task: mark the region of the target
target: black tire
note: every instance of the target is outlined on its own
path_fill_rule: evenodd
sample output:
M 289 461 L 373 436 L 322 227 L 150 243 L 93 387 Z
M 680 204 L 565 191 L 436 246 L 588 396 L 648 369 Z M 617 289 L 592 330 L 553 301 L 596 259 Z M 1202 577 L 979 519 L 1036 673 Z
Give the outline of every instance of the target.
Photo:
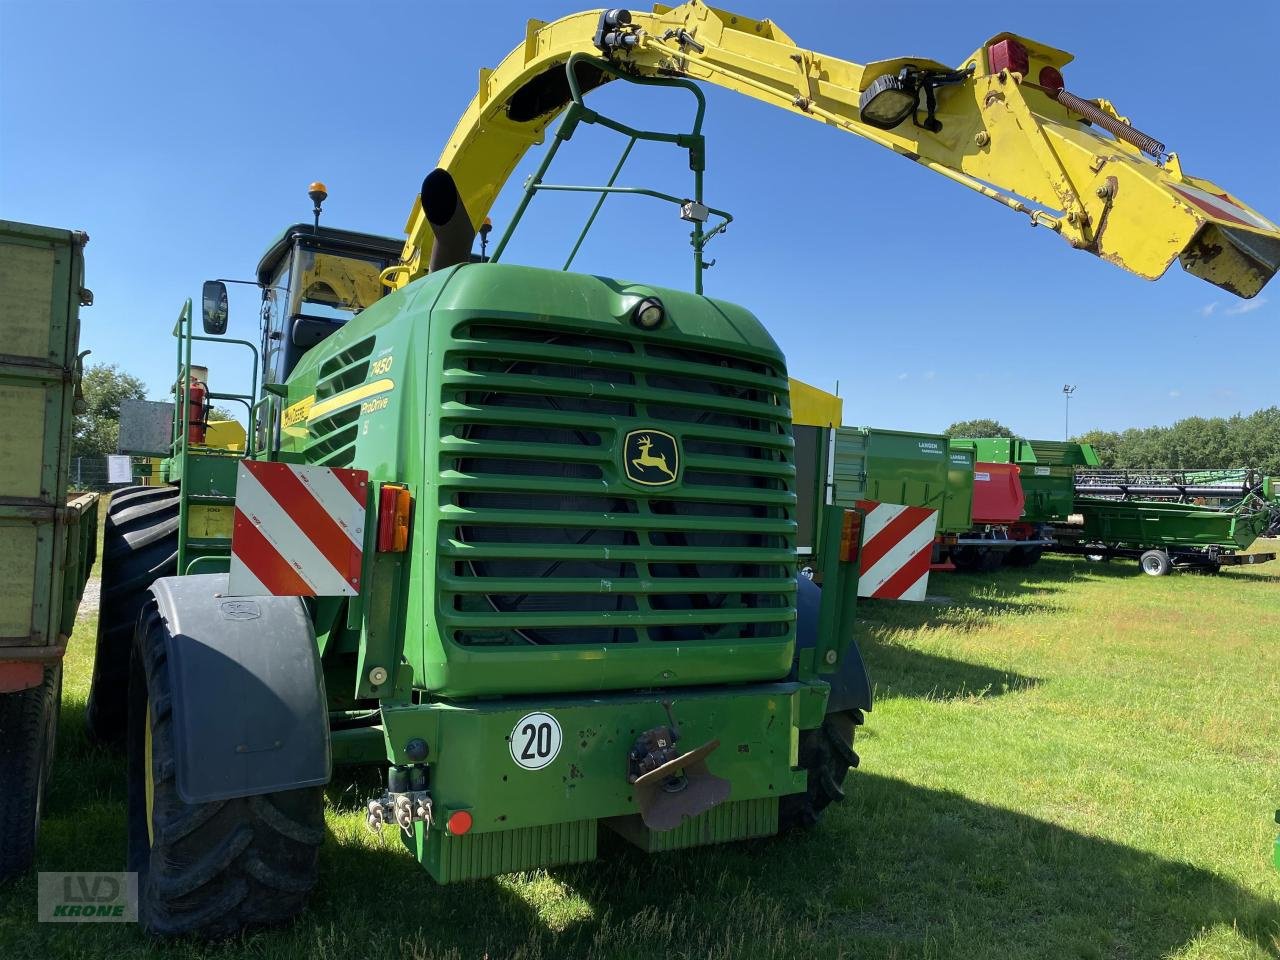
M 862 712 L 856 709 L 828 714 L 820 728 L 801 732 L 799 744 L 799 765 L 808 771 L 807 789 L 803 792 L 782 797 L 779 804 L 779 832 L 798 827 L 811 828 L 818 823 L 825 808 L 833 802 L 841 802 L 846 795 L 843 786 L 850 769 L 858 767 L 859 759 L 852 746 L 856 727 L 864 722 Z
M 60 708 L 62 665 L 57 664 L 44 667 L 42 684 L 26 690 L 0 695 L 0 882 L 27 871 L 33 863 L 42 812 L 53 760 Z
M 216 940 L 235 936 L 243 930 L 287 922 L 303 910 L 318 876 L 318 852 L 325 833 L 322 786 L 198 804 L 187 804 L 177 795 L 170 686 L 166 656 L 168 629 L 153 598 L 148 597 L 137 625 L 134 655 L 130 669 L 127 796 L 128 870 L 138 872 L 139 918 L 144 930 L 155 937 L 192 936 Z M 150 722 L 152 806 L 149 816 L 147 804 L 146 730 Z
M 1153 576 L 1166 576 L 1172 571 L 1172 564 L 1167 553 L 1162 550 L 1148 550 L 1143 553 L 1139 559 L 1140 567 L 1144 573 Z
M 157 578 L 176 574 L 180 490 L 175 487 L 130 487 L 113 496 L 104 525 L 104 545 L 101 572 L 100 608 L 94 665 L 86 712 L 86 729 L 91 741 L 118 746 L 123 743 L 128 706 L 129 661 L 134 628 L 149 588 Z
M 951 561 L 959 572 L 971 572 L 976 568 L 978 560 L 976 551 L 970 547 L 958 547 L 952 549 L 949 555 Z
M 1005 560 L 1006 566 L 1026 568 L 1032 566 L 1039 562 L 1043 553 L 1043 548 L 1039 546 L 1017 546 L 1008 551 Z
M 1000 569 L 1004 562 L 1003 551 L 986 548 L 980 549 L 977 566 L 980 573 L 991 573 Z
M 174 488 L 163 485 L 150 486 L 146 485 L 133 485 L 111 492 L 110 503 L 118 506 L 124 504 L 134 505 L 151 500 L 162 499 Z

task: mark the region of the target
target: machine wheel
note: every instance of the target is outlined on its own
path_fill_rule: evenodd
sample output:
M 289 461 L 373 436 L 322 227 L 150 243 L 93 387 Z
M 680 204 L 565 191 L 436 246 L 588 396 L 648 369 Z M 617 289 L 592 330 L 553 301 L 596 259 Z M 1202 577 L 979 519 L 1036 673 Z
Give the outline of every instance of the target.
M 146 932 L 158 936 L 193 935 L 208 939 L 224 939 L 248 928 L 284 923 L 302 911 L 318 876 L 318 852 L 324 836 L 323 787 L 313 787 L 198 804 L 186 804 L 177 793 L 170 685 L 166 655 L 169 632 L 154 600 L 148 598 L 138 622 L 129 685 L 127 823 L 128 840 L 128 870 L 138 872 L 139 919 Z
M 973 548 L 967 547 L 958 547 L 951 550 L 949 556 L 950 560 L 959 572 L 970 572 L 974 570 L 977 564 L 977 558 Z
M 60 708 L 62 664 L 45 666 L 43 683 L 30 689 L 0 695 L 0 882 L 28 870 L 33 862 L 43 806 L 53 759 Z
M 1009 550 L 1005 560 L 1007 565 L 1017 567 L 1031 567 L 1042 558 L 1043 548 L 1038 546 L 1019 546 Z
M 824 809 L 831 803 L 843 800 L 845 796 L 843 784 L 850 769 L 858 766 L 859 758 L 852 746 L 856 727 L 864 722 L 862 712 L 856 709 L 828 714 L 820 728 L 801 732 L 799 744 L 799 765 L 808 771 L 807 790 L 803 792 L 782 797 L 779 806 L 779 831 L 800 827 L 812 827 L 817 824 Z
M 992 549 L 984 548 L 980 550 L 978 561 L 978 570 L 983 573 L 991 573 L 1000 569 L 1004 562 L 1003 552 Z
M 1144 573 L 1153 576 L 1161 576 L 1168 575 L 1172 569 L 1172 564 L 1167 553 L 1162 550 L 1147 550 L 1141 556 L 1139 562 Z
M 97 743 L 118 745 L 123 742 L 128 707 L 127 696 L 130 654 L 134 627 L 149 588 L 156 579 L 176 573 L 180 493 L 177 487 L 130 487 L 112 497 L 104 527 L 104 546 L 101 571 L 100 608 L 95 658 L 86 712 L 86 727 L 89 737 Z

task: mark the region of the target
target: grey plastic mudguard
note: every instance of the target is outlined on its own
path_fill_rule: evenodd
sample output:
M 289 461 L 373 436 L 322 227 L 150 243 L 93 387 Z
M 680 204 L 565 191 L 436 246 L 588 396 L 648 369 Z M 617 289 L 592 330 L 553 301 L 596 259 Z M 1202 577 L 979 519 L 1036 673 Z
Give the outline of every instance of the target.
M 328 783 L 331 763 L 326 694 L 312 621 L 300 597 L 228 597 L 226 573 L 161 578 L 151 588 L 168 629 L 167 659 L 172 699 L 176 788 L 183 801 L 192 804 L 273 792 Z
M 869 676 L 856 641 L 851 638 L 837 673 L 820 675 L 831 687 L 827 707 L 828 714 L 853 709 L 872 710 L 872 697 Z M 806 577 L 800 574 L 797 578 L 797 650 L 813 648 L 817 639 L 821 598 L 821 588 Z M 793 668 L 793 675 L 799 672 Z

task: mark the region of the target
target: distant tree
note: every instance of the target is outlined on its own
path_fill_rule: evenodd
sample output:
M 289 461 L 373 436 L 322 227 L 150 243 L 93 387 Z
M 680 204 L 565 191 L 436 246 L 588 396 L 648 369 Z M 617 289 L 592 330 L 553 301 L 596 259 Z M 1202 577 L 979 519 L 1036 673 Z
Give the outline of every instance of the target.
M 1244 416 L 1238 414 L 1230 417 L 1188 417 L 1167 427 L 1155 426 L 1115 431 L 1091 430 L 1075 439 L 1093 445 L 1104 467 L 1123 468 L 1170 468 L 1177 469 L 1254 467 L 1269 475 L 1280 475 L 1280 407 L 1272 406 Z
M 952 438 L 966 438 L 1015 437 L 1014 432 L 995 419 L 980 418 L 952 423 L 944 432 L 945 436 Z
M 72 450 L 73 456 L 103 456 L 116 453 L 119 434 L 120 409 L 123 401 L 146 399 L 146 385 L 141 379 L 120 370 L 118 365 L 97 363 L 87 368 L 83 377 L 82 388 L 86 406 L 85 413 L 75 416 Z

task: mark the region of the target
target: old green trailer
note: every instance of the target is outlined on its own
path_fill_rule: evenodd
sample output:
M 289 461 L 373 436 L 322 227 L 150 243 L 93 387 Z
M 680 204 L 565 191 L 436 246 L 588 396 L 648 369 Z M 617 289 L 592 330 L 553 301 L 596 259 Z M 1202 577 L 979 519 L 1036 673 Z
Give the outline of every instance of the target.
M 0 220 L 0 432 L 0 880 L 27 869 L 33 860 L 42 804 L 55 743 L 61 690 L 62 661 L 94 554 L 96 540 L 97 494 L 68 495 L 68 470 L 73 417 L 80 379 L 79 308 L 92 301 L 83 279 L 83 233 Z

